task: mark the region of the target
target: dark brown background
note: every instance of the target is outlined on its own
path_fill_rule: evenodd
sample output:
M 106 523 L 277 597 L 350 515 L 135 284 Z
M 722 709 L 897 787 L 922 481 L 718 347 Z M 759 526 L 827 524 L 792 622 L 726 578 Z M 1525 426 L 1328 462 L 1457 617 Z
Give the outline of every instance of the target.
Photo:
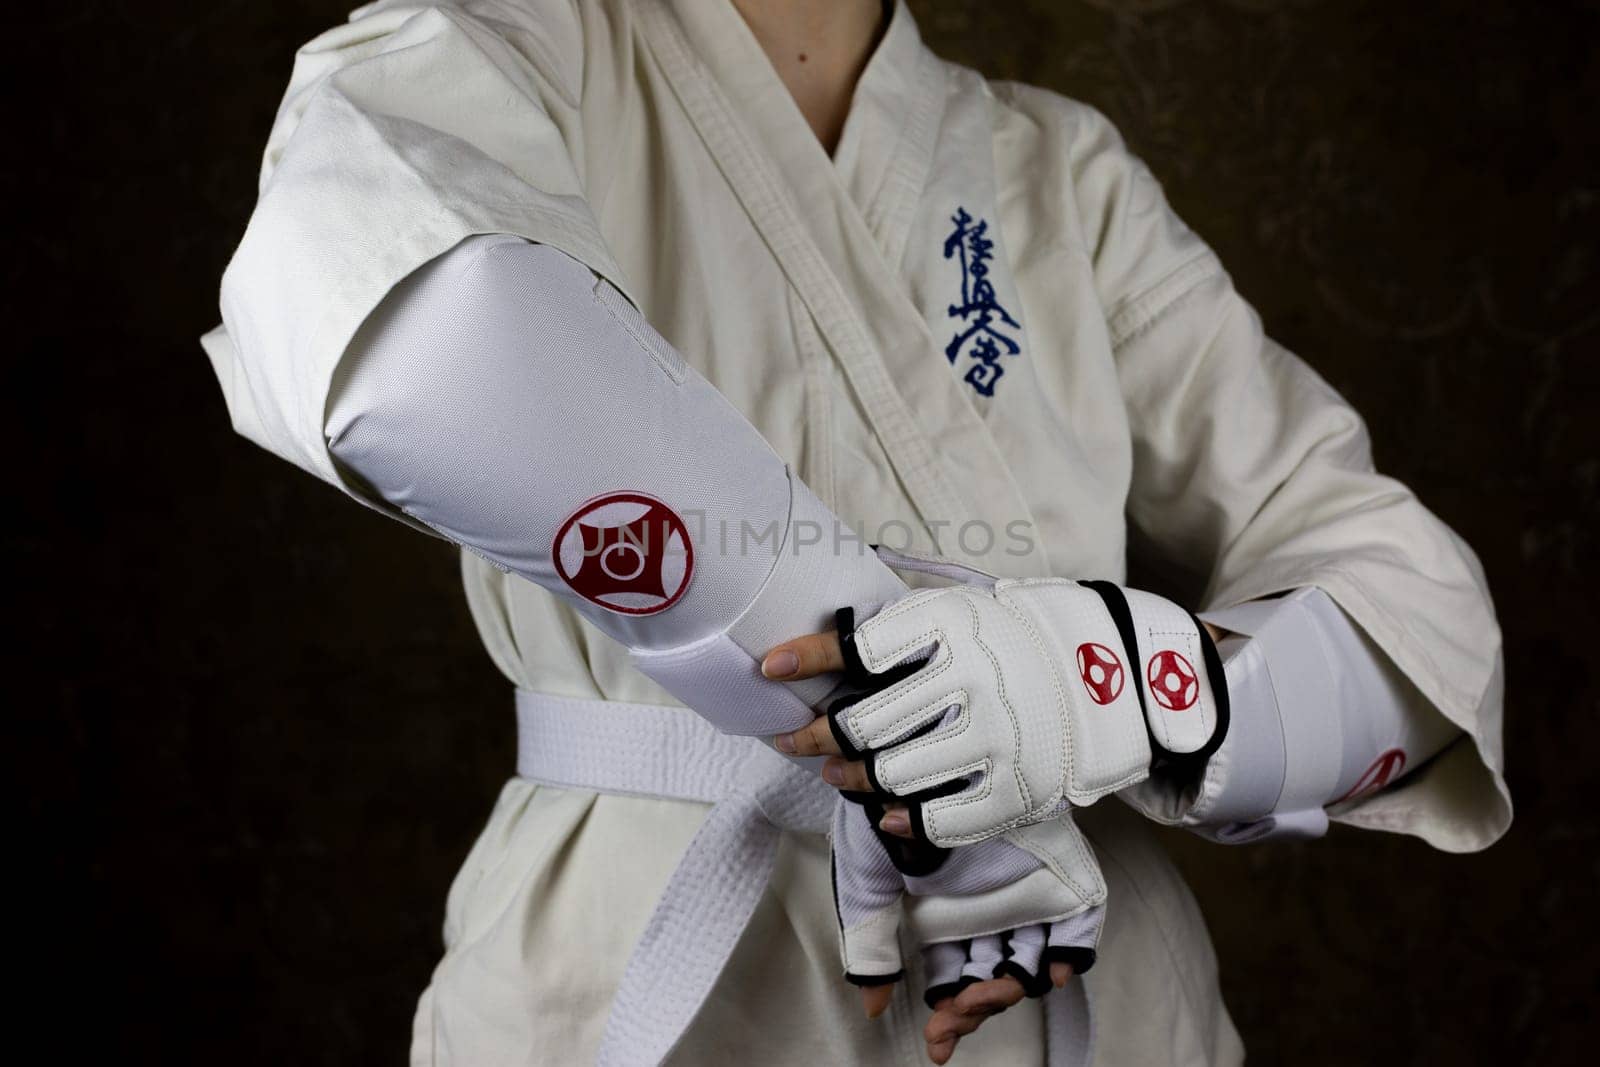
M 214 322 L 216 281 L 251 209 L 258 156 L 296 45 L 344 15 L 341 0 L 199 2 L 62 4 L 13 40 L 10 149 L 2 180 L 13 223 L 3 306 L 13 355 L 4 451 L 24 490 L 4 533 L 11 588 L 12 774 L 22 815 L 11 870 L 18 886 L 15 1033 L 49 1040 L 54 1063 L 80 1045 L 168 1063 L 392 1063 L 402 1060 L 413 1002 L 437 954 L 444 889 L 511 765 L 509 695 L 473 638 L 450 552 L 368 514 L 233 436 L 195 336 Z M 999 3 L 918 0 L 914 5 L 935 48 L 993 74 L 1041 83 L 1096 103 L 1117 121 L 1286 344 L 1304 354 L 1369 416 L 1381 465 L 1409 481 L 1483 555 L 1507 632 L 1510 774 L 1520 813 L 1508 839 L 1480 856 L 1446 857 L 1412 841 L 1341 831 L 1314 845 L 1228 851 L 1186 840 L 1178 846 L 1212 922 L 1235 1019 L 1262 1062 L 1573 1062 L 1594 1043 L 1596 940 L 1596 582 L 1600 308 L 1600 75 L 1595 2 L 1165 0 Z M 63 1030 L 44 1021 L 63 1006 L 75 1013 Z

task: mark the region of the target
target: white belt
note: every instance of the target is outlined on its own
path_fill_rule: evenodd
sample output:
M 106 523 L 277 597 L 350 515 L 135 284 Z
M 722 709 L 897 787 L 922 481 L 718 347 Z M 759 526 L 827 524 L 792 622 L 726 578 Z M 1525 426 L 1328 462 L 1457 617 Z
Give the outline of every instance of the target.
M 799 764 L 781 756 L 756 739 L 721 734 L 686 708 L 560 697 L 517 690 L 518 776 L 540 784 L 608 793 L 710 802 L 713 806 L 674 870 L 626 967 L 603 1032 L 597 1062 L 603 1067 L 653 1066 L 664 1061 L 701 1008 L 743 932 L 773 873 L 781 831 L 826 833 L 837 794 Z M 1087 1064 L 1092 1043 L 1085 983 L 1068 983 L 1069 996 L 1045 996 L 1048 1061 L 1052 1064 Z

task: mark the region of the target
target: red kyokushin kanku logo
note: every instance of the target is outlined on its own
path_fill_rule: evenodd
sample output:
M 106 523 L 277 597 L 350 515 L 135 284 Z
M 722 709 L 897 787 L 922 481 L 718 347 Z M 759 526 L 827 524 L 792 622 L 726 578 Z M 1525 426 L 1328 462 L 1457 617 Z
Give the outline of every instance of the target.
M 1125 673 L 1122 663 L 1112 650 L 1101 644 L 1089 642 L 1080 644 L 1076 653 L 1077 666 L 1086 689 L 1094 702 L 1101 705 L 1109 705 L 1120 695 L 1125 681 Z
M 1199 689 L 1197 675 L 1191 663 L 1181 654 L 1173 650 L 1162 650 L 1150 658 L 1147 668 L 1147 679 L 1151 694 L 1159 705 L 1168 711 L 1183 711 L 1194 705 L 1197 699 Z
M 693 547 L 683 520 L 663 502 L 642 492 L 614 492 L 588 500 L 563 522 L 554 539 L 551 555 L 558 574 L 576 594 L 608 610 L 628 615 L 651 615 L 673 606 L 688 588 L 693 570 Z

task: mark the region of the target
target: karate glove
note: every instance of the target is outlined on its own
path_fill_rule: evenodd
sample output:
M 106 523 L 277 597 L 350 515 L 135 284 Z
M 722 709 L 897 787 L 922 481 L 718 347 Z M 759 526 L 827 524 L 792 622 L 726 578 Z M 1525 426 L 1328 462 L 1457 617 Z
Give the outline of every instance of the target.
M 945 851 L 886 835 L 874 827 L 882 812 L 870 797 L 844 797 L 836 808 L 831 837 L 836 912 L 847 980 L 859 985 L 885 984 L 903 977 L 900 928 L 903 920 L 911 941 L 924 951 L 925 1001 L 931 1007 L 972 983 L 1012 975 L 1030 997 L 1050 991 L 1049 963 L 1062 960 L 1082 975 L 1093 963 L 1105 909 L 1106 887 L 1091 850 L 1069 814 L 966 847 Z
M 1049 579 L 1004 580 L 942 563 L 937 570 L 966 584 L 913 593 L 886 606 L 860 625 L 841 625 L 840 636 L 849 673 L 860 680 L 900 669 L 880 691 L 833 712 L 830 727 L 847 757 L 863 759 L 874 790 L 905 800 L 914 836 L 939 846 L 964 845 L 1050 818 L 1071 805 L 1082 805 L 1148 778 L 1153 765 L 1199 764 L 1220 746 L 1228 728 L 1229 700 L 1221 662 L 1208 632 L 1188 611 L 1158 596 L 1100 581 Z

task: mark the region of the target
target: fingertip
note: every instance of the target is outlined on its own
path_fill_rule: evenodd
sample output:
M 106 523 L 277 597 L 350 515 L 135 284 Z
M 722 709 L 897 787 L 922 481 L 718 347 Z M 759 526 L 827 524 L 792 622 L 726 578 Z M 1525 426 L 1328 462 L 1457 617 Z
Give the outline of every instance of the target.
M 908 814 L 903 810 L 890 810 L 882 818 L 879 823 L 879 828 L 892 835 L 912 839 L 910 822 Z
M 1073 976 L 1072 966 L 1068 963 L 1058 961 L 1050 963 L 1050 974 L 1053 986 L 1057 989 L 1062 989 Z
M 891 1002 L 894 990 L 894 983 L 884 985 L 864 987 L 861 991 L 864 1011 L 868 1019 L 876 1019 L 883 1015 Z
M 929 1058 L 931 1062 L 941 1067 L 949 1061 L 952 1056 L 958 1040 L 957 1038 L 951 1038 L 934 1044 L 929 1044 L 927 1049 Z
M 781 647 L 770 651 L 761 664 L 761 669 L 764 676 L 770 679 L 788 679 L 798 672 L 800 665 L 799 656 L 791 649 Z

